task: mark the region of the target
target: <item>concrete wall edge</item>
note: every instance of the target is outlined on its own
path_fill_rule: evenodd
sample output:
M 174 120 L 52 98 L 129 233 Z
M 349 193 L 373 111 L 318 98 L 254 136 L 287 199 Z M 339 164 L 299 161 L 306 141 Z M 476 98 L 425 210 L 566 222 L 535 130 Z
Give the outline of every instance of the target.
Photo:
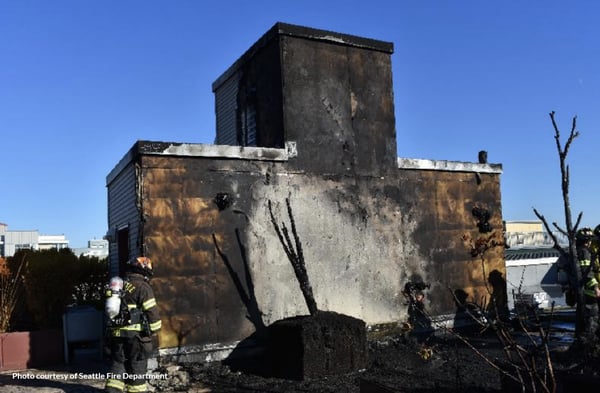
M 119 162 L 107 176 L 106 181 L 107 186 L 121 173 L 128 164 L 135 160 L 138 155 L 153 155 L 176 156 L 198 157 L 220 159 L 234 159 L 264 161 L 273 161 L 284 162 L 298 155 L 295 141 L 287 141 L 285 148 L 274 148 L 243 146 L 220 145 L 191 143 L 160 142 L 138 141 L 123 157 Z
M 398 157 L 397 161 L 399 169 L 428 170 L 460 172 L 489 173 L 498 174 L 502 173 L 502 164 L 486 164 L 466 162 L 441 160 L 421 159 L 402 158 Z

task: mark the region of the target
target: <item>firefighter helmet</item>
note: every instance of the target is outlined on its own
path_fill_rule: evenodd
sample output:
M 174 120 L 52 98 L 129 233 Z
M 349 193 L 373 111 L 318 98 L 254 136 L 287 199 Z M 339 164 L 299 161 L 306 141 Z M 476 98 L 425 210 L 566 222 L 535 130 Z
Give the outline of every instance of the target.
M 135 257 L 130 260 L 128 264 L 128 268 L 133 272 L 139 273 L 147 277 L 151 277 L 153 273 L 152 261 L 148 257 L 140 256 L 139 257 Z
M 600 224 L 595 227 L 593 232 L 596 237 L 600 238 Z
M 579 244 L 580 243 L 586 242 L 592 240 L 594 237 L 594 231 L 592 231 L 592 229 L 588 227 L 584 227 L 584 228 L 579 229 L 576 234 L 576 240 Z

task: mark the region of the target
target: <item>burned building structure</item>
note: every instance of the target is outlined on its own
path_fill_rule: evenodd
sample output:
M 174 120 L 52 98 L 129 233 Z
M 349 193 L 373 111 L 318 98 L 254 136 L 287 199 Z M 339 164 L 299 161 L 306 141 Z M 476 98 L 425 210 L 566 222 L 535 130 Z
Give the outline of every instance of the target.
M 501 164 L 397 158 L 391 63 L 392 43 L 287 24 L 277 23 L 213 83 L 217 128 L 215 145 L 157 141 L 137 141 L 107 176 L 108 218 L 111 274 L 117 274 L 129 258 L 143 254 L 154 260 L 155 273 L 153 281 L 162 316 L 161 348 L 192 348 L 206 352 L 229 348 L 256 331 L 280 319 L 309 313 L 296 278 L 271 222 L 268 206 L 271 201 L 276 218 L 287 219 L 285 199 L 289 199 L 318 307 L 362 319 L 369 325 L 403 321 L 407 312 L 402 290 L 408 281 L 428 282 L 426 307 L 433 315 L 452 316 L 457 308 L 451 291 L 458 288 L 475 300 L 488 296 L 486 279 L 480 260 L 471 256 L 463 238 L 482 236 L 474 210 L 487 212 L 488 234 L 502 236 L 500 182 Z M 505 275 L 503 248 L 488 251 L 485 271 Z

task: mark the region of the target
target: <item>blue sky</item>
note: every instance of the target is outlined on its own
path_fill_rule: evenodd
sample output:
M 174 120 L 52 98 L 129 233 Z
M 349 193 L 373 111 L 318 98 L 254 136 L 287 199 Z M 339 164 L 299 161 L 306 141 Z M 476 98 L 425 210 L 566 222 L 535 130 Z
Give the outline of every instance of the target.
M 555 111 L 565 139 L 568 134 L 573 116 L 577 116 L 580 136 L 573 145 L 568 159 L 571 167 L 571 198 L 573 214 L 584 211 L 583 225 L 594 226 L 600 222 L 597 198 L 600 192 L 595 160 L 600 152 L 600 3 L 593 1 L 433 1 L 417 0 L 325 1 L 57 0 L 0 0 L 0 122 L 2 169 L 0 199 L 0 220 L 12 230 L 38 229 L 41 234 L 65 234 L 73 247 L 85 246 L 88 239 L 101 238 L 107 230 L 106 176 L 137 139 L 212 144 L 215 132 L 213 81 L 277 21 L 394 42 L 392 61 L 399 157 L 476 161 L 478 150 L 487 150 L 490 162 L 503 164 L 501 183 L 504 220 L 535 220 L 532 206 L 544 213 L 549 220 L 564 223 L 558 159 L 548 112 Z

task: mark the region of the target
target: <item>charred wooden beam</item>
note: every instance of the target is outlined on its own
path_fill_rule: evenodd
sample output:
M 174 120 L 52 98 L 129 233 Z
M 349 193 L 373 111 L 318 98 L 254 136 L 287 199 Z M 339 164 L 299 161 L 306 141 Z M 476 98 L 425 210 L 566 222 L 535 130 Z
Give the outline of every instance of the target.
M 292 265 L 296 277 L 299 283 L 301 290 L 306 302 L 310 315 L 315 315 L 318 311 L 316 303 L 310 283 L 306 268 L 301 242 L 297 233 L 296 227 L 289 198 L 286 198 L 286 203 L 293 239 L 293 243 L 287 226 L 283 223 L 279 226 L 273 213 L 271 200 L 268 201 L 268 205 L 271 221 L 274 227 L 285 252 Z

